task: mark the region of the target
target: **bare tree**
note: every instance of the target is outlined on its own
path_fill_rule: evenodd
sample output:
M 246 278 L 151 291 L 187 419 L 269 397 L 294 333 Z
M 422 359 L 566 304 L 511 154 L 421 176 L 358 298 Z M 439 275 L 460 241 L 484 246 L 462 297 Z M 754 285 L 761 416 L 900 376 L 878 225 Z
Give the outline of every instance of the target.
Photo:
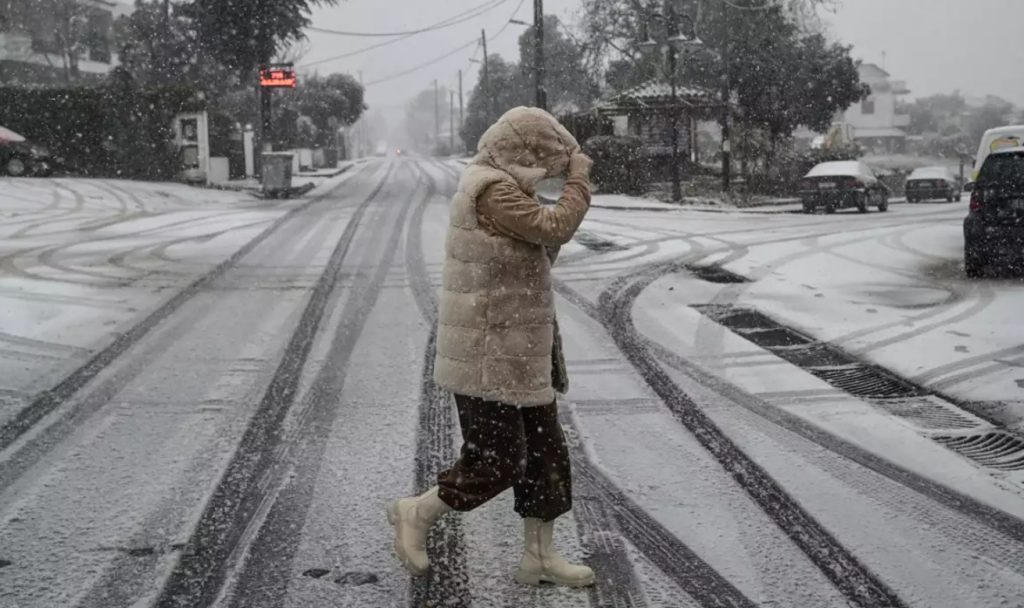
M 46 48 L 44 53 L 47 61 L 52 67 L 57 67 L 51 58 L 52 51 L 59 55 L 65 82 L 71 82 L 78 79 L 80 75 L 79 63 L 86 46 L 85 42 L 88 25 L 90 8 L 78 0 L 33 0 L 34 9 L 38 15 L 45 15 L 52 20 L 54 27 L 52 39 L 52 48 Z

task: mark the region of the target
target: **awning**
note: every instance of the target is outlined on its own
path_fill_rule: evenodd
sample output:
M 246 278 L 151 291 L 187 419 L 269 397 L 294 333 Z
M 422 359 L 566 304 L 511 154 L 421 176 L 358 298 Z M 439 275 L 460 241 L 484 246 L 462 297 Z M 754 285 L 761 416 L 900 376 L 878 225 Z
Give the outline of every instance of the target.
M 620 92 L 597 104 L 596 109 L 603 114 L 615 114 L 624 112 L 645 111 L 654 111 L 674 108 L 706 108 L 717 107 L 719 103 L 715 94 L 706 89 L 683 85 L 678 85 L 674 100 L 670 84 L 663 81 L 652 80 L 639 86 Z

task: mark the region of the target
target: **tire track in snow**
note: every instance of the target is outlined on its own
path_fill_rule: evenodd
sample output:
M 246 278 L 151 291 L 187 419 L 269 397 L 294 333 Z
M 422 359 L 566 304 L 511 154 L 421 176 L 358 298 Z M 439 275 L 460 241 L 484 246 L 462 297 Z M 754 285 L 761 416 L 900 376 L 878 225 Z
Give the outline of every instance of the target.
M 272 456 L 260 483 L 262 498 L 252 513 L 234 556 L 229 555 L 227 562 L 235 562 L 240 573 L 225 605 L 240 608 L 274 608 L 285 605 L 289 588 L 294 578 L 294 561 L 300 547 L 299 532 L 304 529 L 315 494 L 315 486 L 321 472 L 324 453 L 333 428 L 342 411 L 340 398 L 346 382 L 349 364 L 364 327 L 383 289 L 386 277 L 392 267 L 409 210 L 409 205 L 402 205 L 388 235 L 379 241 L 385 246 L 372 274 L 360 272 L 344 304 L 344 317 L 334 333 L 324 361 L 294 418 L 298 421 Z M 225 562 L 222 567 L 231 568 L 234 564 Z M 207 603 L 189 604 L 204 607 Z
M 919 475 L 816 426 L 800 417 L 740 388 L 692 363 L 688 360 L 649 338 L 642 337 L 645 346 L 662 362 L 766 421 L 878 474 L 997 533 L 1024 544 L 1024 521 L 941 484 Z
M 349 248 L 366 211 L 388 182 L 395 166 L 389 163 L 387 172 L 367 198 L 359 205 L 338 242 L 310 298 L 272 379 L 219 483 L 206 505 L 190 538 L 154 604 L 155 608 L 203 608 L 213 605 L 221 590 L 232 557 L 266 497 L 266 476 L 278 462 L 279 452 L 283 447 L 283 424 L 296 398 L 302 371 Z M 305 209 L 311 202 L 297 209 Z
M 832 236 L 837 233 L 833 232 L 806 234 L 801 236 L 767 240 L 741 245 L 742 249 L 732 248 L 732 253 L 716 263 L 722 266 L 745 256 L 751 247 L 785 242 L 804 241 L 815 243 L 803 249 L 760 264 L 753 271 L 746 273 L 751 282 L 729 285 L 721 290 L 708 304 L 726 306 L 734 305 L 742 295 L 761 279 L 769 275 L 782 266 L 813 255 L 831 252 L 835 249 L 852 245 L 879 238 L 877 234 L 860 235 L 825 244 L 817 244 L 818 238 Z M 715 324 L 703 321 L 697 330 L 696 348 L 715 354 L 721 350 L 721 328 Z M 855 232 L 870 230 L 905 227 L 899 224 L 888 224 L 881 226 L 871 226 Z M 654 264 L 639 272 L 647 272 L 658 265 Z M 698 260 L 689 259 L 690 264 Z M 629 279 L 628 275 L 619 281 Z M 844 237 L 851 232 L 843 232 Z M 933 220 L 932 223 L 945 220 Z M 673 262 L 666 262 L 670 267 Z
M 431 200 L 440 190 L 432 175 L 418 162 L 416 167 L 429 184 L 428 190 L 417 206 L 409 226 L 406 243 L 406 264 L 410 288 L 421 315 L 431 327 L 424 358 L 421 387 L 420 418 L 417 434 L 415 484 L 415 491 L 419 493 L 436 484 L 438 474 L 453 462 L 455 455 L 453 441 L 456 430 L 454 407 L 450 395 L 438 389 L 433 379 L 434 367 L 434 353 L 437 335 L 438 299 L 424 260 L 422 236 L 424 214 Z M 465 531 L 461 517 L 457 515 L 450 515 L 441 519 L 431 532 L 427 547 L 432 557 L 432 566 L 427 575 L 412 584 L 411 607 L 444 605 L 454 608 L 464 608 L 472 605 L 465 546 Z
M 132 536 L 121 542 L 122 546 L 140 548 L 140 552 L 120 554 L 104 567 L 104 572 L 81 597 L 77 608 L 109 608 L 113 606 L 149 605 L 160 590 L 160 583 L 170 572 L 179 554 L 187 546 L 176 543 L 191 531 L 188 526 L 198 518 L 205 497 L 185 489 L 198 478 L 207 478 L 206 470 L 214 459 L 222 462 L 232 457 L 233 442 L 224 453 L 222 446 L 208 444 L 198 452 L 186 471 L 165 491 L 168 497 L 178 494 L 194 496 L 196 502 L 191 505 L 171 500 L 158 503 L 134 529 Z M 279 358 L 290 336 L 282 335 L 279 345 L 260 357 L 247 360 L 253 367 L 254 385 L 247 392 L 251 401 L 258 401 L 270 378 L 280 366 Z M 137 371 L 128 370 L 124 380 L 108 379 L 98 388 L 90 387 L 87 399 L 91 401 L 98 392 L 101 399 L 109 400 L 136 378 Z M 151 365 L 146 350 L 162 351 L 173 347 L 161 335 L 155 345 L 152 340 L 146 340 L 133 353 L 131 365 L 145 369 Z M 211 299 L 199 298 L 200 310 L 189 309 L 188 319 L 182 319 L 180 314 L 170 317 L 167 324 L 191 323 L 208 315 L 219 304 Z M 247 405 L 236 419 L 236 429 L 244 429 L 253 414 Z M 302 241 L 305 234 L 320 234 L 318 230 L 307 231 L 302 225 L 294 226 L 295 242 Z M 297 318 L 306 301 L 303 297 L 292 309 L 293 319 Z M 301 255 L 313 264 L 324 256 L 309 252 Z M 167 524 L 171 522 L 184 522 L 182 527 L 167 531 Z M 372 190 L 378 180 L 372 180 L 366 189 L 360 187 L 361 192 Z M 332 222 L 342 227 L 347 220 L 340 218 Z M 219 466 L 213 473 L 212 482 L 218 481 Z M 212 288 L 219 291 L 224 288 L 222 281 Z M 313 291 L 313 284 L 303 289 L 307 294 Z M 118 365 L 115 373 L 121 375 L 123 366 Z M 336 235 L 339 228 L 327 228 Z M 289 324 L 280 328 L 288 333 Z M 356 207 L 363 200 L 356 198 Z M 82 425 L 71 423 L 73 429 Z M 342 292 L 336 285 L 335 293 Z M 342 239 L 339 234 L 333 241 Z
M 898 228 L 904 229 L 842 240 L 838 242 L 818 245 L 786 255 L 757 267 L 752 282 L 727 286 L 711 301 L 712 305 L 732 306 L 760 278 L 768 271 L 804 258 L 821 253 L 835 256 L 866 267 L 887 269 L 883 266 L 863 261 L 836 252 L 835 249 L 871 240 L 896 239 L 907 233 L 920 229 L 922 224 L 909 227 L 887 224 L 877 228 L 885 229 Z M 976 415 L 998 426 L 1002 423 L 983 407 L 944 392 L 961 382 L 1005 370 L 1007 365 L 997 362 L 982 369 L 970 369 L 979 365 L 978 361 L 990 361 L 1001 354 L 1019 352 L 1019 348 L 1015 347 L 967 359 L 922 373 L 912 378 L 911 382 L 922 384 L 925 378 L 932 377 L 930 389 L 943 398 Z M 978 300 L 962 311 L 951 316 L 922 324 L 900 333 L 850 350 L 852 354 L 859 356 L 900 341 L 921 335 L 936 328 L 959 322 L 979 314 L 995 301 L 995 292 L 988 286 L 972 285 L 965 289 L 938 284 L 953 292 L 952 301 L 962 300 L 975 293 Z M 837 344 L 906 324 L 909 320 L 915 323 L 936 319 L 950 311 L 942 307 L 932 307 L 908 318 L 854 331 L 833 340 Z M 703 321 L 697 331 L 696 347 L 701 350 L 713 352 L 720 350 L 721 340 L 718 325 Z M 944 380 L 935 381 L 934 375 L 949 375 L 957 372 L 961 373 Z M 734 261 L 738 252 L 734 252 L 717 265 Z M 778 242 L 773 240 L 753 243 L 745 248 Z M 837 233 L 825 233 L 806 237 L 815 241 L 821 236 L 829 236 Z M 940 224 L 946 220 L 928 220 L 924 225 Z M 929 212 L 927 216 L 942 215 L 944 212 Z M 933 373 L 941 369 L 941 374 Z
M 335 192 L 336 187 L 329 192 L 311 199 L 292 209 L 210 271 L 196 279 L 105 347 L 94 354 L 87 362 L 51 388 L 42 392 L 0 428 L 0 453 L 9 448 L 24 434 L 51 412 L 57 409 L 163 321 L 217 279 L 222 276 L 280 228 L 307 209 Z M 378 190 L 386 183 L 381 180 Z
M 752 499 L 808 557 L 811 561 L 853 605 L 865 608 L 895 608 L 906 606 L 899 597 L 807 512 L 763 469 L 740 449 L 671 378 L 659 365 L 637 330 L 632 317 L 632 308 L 636 299 L 645 288 L 664 273 L 682 269 L 682 262 L 647 266 L 631 276 L 621 277 L 602 293 L 598 305 L 594 306 L 564 284 L 558 285 L 560 293 L 605 327 L 627 360 L 676 417 L 730 474 Z

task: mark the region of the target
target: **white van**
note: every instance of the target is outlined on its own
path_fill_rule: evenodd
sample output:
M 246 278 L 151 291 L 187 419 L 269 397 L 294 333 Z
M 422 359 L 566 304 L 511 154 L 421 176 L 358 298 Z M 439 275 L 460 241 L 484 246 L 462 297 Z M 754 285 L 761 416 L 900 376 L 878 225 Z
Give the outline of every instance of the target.
M 1024 125 L 998 127 L 986 131 L 982 138 L 971 176 L 971 183 L 975 182 L 986 158 L 993 152 L 1004 149 L 1024 146 Z

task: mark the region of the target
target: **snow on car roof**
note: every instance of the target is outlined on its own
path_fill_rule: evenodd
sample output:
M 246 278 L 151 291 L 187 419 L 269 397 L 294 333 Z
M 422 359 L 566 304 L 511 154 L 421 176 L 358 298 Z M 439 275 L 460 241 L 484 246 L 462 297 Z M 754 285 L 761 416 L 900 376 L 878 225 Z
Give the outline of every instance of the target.
M 811 171 L 807 173 L 806 177 L 828 176 L 861 175 L 866 175 L 870 173 L 865 165 L 859 161 L 831 161 L 816 165 Z
M 933 179 L 937 178 L 946 179 L 953 177 L 951 170 L 947 167 L 937 166 L 930 166 L 916 169 L 912 172 L 908 179 Z
M 1024 125 L 1009 125 L 1011 126 L 1006 126 L 990 129 L 986 131 L 985 135 L 998 135 L 1010 133 L 1016 133 L 1024 130 Z
M 1018 146 L 1016 147 L 1012 147 L 1000 149 L 992 152 L 990 155 L 995 156 L 995 155 L 1014 154 L 1019 154 L 1024 153 L 1024 146 Z
M 8 142 L 13 143 L 19 143 L 27 141 L 24 137 L 0 125 L 0 143 Z

